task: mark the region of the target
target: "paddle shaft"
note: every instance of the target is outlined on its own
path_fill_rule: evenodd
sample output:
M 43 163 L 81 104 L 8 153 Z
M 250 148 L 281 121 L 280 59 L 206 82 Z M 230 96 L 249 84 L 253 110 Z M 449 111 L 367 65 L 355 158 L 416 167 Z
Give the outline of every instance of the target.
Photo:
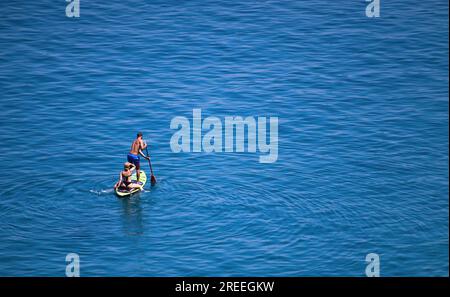
M 156 183 L 156 178 L 154 176 L 151 163 L 150 158 L 148 151 L 148 149 L 146 146 L 146 151 L 148 159 L 150 169 L 151 175 L 151 183 Z

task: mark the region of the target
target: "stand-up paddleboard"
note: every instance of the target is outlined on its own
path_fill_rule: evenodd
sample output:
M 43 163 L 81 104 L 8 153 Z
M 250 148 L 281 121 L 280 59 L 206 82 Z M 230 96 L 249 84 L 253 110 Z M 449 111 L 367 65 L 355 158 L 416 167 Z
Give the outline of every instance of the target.
M 130 191 L 126 189 L 118 188 L 116 188 L 115 191 L 117 195 L 118 196 L 122 198 L 125 197 L 130 196 L 135 193 L 140 191 L 140 189 L 138 188 L 133 189 Z M 138 183 L 140 185 L 145 186 L 147 179 L 147 177 L 144 171 L 141 170 L 140 173 L 140 178 L 138 182 L 136 179 L 136 172 L 134 173 L 133 174 L 131 178 L 132 179 L 132 183 L 134 184 Z

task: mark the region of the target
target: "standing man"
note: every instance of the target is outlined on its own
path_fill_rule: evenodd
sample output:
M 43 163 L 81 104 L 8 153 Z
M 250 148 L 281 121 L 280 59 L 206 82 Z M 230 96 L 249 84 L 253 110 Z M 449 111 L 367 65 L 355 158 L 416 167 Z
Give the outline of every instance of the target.
M 137 181 L 139 181 L 140 177 L 140 156 L 143 156 L 146 160 L 150 159 L 141 151 L 147 147 L 147 145 L 143 140 L 143 136 L 142 132 L 138 132 L 136 138 L 133 142 L 131 146 L 130 152 L 128 153 L 127 158 L 128 162 L 134 164 L 136 167 L 136 173 Z

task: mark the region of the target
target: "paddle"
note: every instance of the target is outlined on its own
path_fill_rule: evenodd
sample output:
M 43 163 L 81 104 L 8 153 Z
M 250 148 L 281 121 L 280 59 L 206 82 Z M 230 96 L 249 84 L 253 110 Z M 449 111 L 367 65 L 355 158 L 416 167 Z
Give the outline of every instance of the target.
M 150 169 L 151 173 L 151 183 L 152 185 L 156 184 L 156 179 L 153 173 L 152 167 L 151 163 L 150 158 L 147 147 L 146 148 L 146 152 L 148 159 Z

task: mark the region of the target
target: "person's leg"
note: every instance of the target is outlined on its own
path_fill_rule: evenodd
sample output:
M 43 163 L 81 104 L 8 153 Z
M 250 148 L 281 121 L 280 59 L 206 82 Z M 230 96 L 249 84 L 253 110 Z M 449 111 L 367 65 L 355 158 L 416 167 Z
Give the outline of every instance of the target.
M 141 190 L 143 190 L 143 186 L 139 184 L 135 183 L 131 183 L 133 184 L 129 184 L 131 185 L 129 186 L 131 189 L 138 188 Z
M 137 181 L 139 181 L 140 175 L 140 160 L 139 156 L 131 155 L 133 154 L 128 154 L 127 157 L 128 162 L 134 164 L 136 168 L 136 175 Z
M 141 181 L 140 180 L 140 163 L 139 156 L 137 160 L 136 158 L 134 165 L 136 166 L 136 174 L 137 182 Z
M 127 190 L 127 187 L 123 182 L 119 183 L 118 181 L 117 186 L 117 188 L 116 189 L 120 191 L 125 190 Z
M 125 189 L 128 187 L 122 182 L 117 182 L 116 185 L 116 189 Z

